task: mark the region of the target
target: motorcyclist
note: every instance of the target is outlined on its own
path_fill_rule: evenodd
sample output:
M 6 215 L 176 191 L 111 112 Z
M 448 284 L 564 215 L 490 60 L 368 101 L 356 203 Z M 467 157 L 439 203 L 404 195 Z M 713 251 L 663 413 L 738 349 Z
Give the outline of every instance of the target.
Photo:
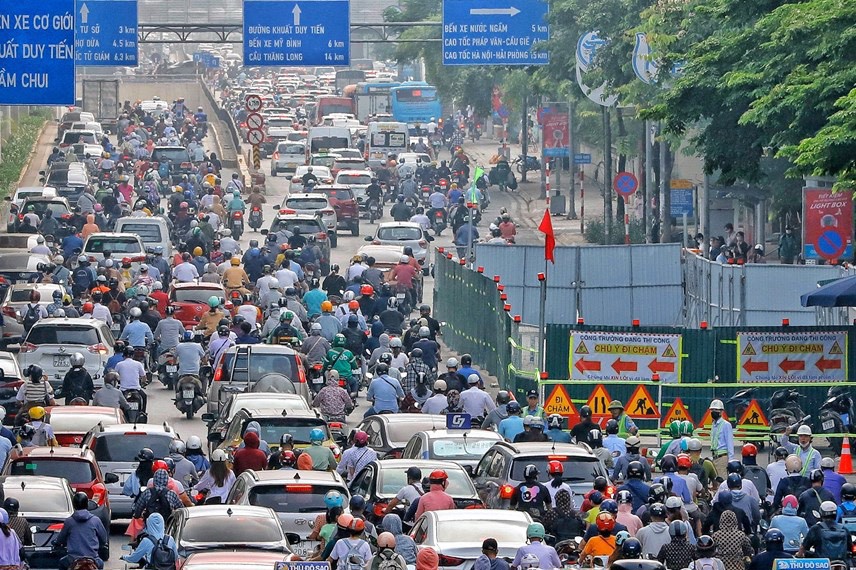
M 505 390 L 500 390 L 497 394 L 495 400 L 496 404 L 496 408 L 490 411 L 486 416 L 481 425 L 481 429 L 494 429 L 498 428 L 500 422 L 508 417 L 508 414 L 506 406 L 511 400 L 509 392 Z
M 323 362 L 324 358 L 332 346 L 322 335 L 322 324 L 315 322 L 310 327 L 310 335 L 308 339 L 301 344 L 300 351 L 302 354 L 306 355 L 305 362 L 309 365 L 316 363 Z
M 838 561 L 846 563 L 847 558 L 852 549 L 852 543 L 850 534 L 842 524 L 835 522 L 837 507 L 833 501 L 823 501 L 820 505 L 820 512 L 821 520 L 809 528 L 808 534 L 805 538 L 797 556 L 804 558 L 809 551 L 813 551 L 815 557 L 827 558 L 831 561 Z
M 149 326 L 140 319 L 142 312 L 139 307 L 134 307 L 129 312 L 130 321 L 124 328 L 120 336 L 120 340 L 124 340 L 132 347 L 140 347 L 145 348 L 148 344 L 153 342 L 154 338 L 153 334 Z
M 322 445 L 325 438 L 324 431 L 318 428 L 315 428 L 310 431 L 309 437 L 311 445 L 302 452 L 308 455 L 312 460 L 312 466 L 313 470 L 322 471 L 334 471 L 338 464 L 333 453 L 329 447 Z
M 802 476 L 802 463 L 800 459 L 797 455 L 790 455 L 785 459 L 785 464 L 788 475 L 780 481 L 775 493 L 772 507 L 775 509 L 780 509 L 782 505 L 782 499 L 789 494 L 798 497 L 812 485 L 806 476 Z
M 765 533 L 764 537 L 765 551 L 754 556 L 747 567 L 747 570 L 772 570 L 776 559 L 786 559 L 793 558 L 793 555 L 784 550 L 784 534 L 779 530 L 775 528 L 771 528 Z
M 59 570 L 67 570 L 80 558 L 90 558 L 94 560 L 98 568 L 103 568 L 104 564 L 101 553 L 106 553 L 109 546 L 109 534 L 99 518 L 95 516 L 88 510 L 89 498 L 87 494 L 82 492 L 76 492 L 72 498 L 72 506 L 75 512 L 63 522 L 61 531 L 53 542 L 55 548 L 64 549 L 67 553 L 59 562 Z
M 317 183 L 318 179 L 316 175 L 313 172 L 313 166 L 308 166 L 306 173 L 304 173 L 301 179 L 304 186 L 308 185 L 311 180 Z
M 789 437 L 792 431 L 792 426 L 788 426 L 780 437 L 780 444 L 787 449 L 790 453 L 795 454 L 799 457 L 802 463 L 802 468 L 801 475 L 805 476 L 812 471 L 816 469 L 821 469 L 821 456 L 820 452 L 811 446 L 813 437 L 811 427 L 806 425 L 801 425 L 797 430 L 798 444 L 794 444 L 789 441 Z
M 408 221 L 412 216 L 412 209 L 405 201 L 405 194 L 399 194 L 395 203 L 390 210 L 390 214 L 394 220 L 399 222 L 404 221 Z
M 280 324 L 275 328 L 271 332 L 268 336 L 266 342 L 269 344 L 278 344 L 287 339 L 296 339 L 302 341 L 304 337 L 303 333 L 292 324 L 294 320 L 294 313 L 286 310 L 281 313 L 279 318 Z
M 81 352 L 76 352 L 71 355 L 70 360 L 71 367 L 65 375 L 63 381 L 61 391 L 67 405 L 77 398 L 83 399 L 87 405 L 92 400 L 94 389 L 93 381 L 91 376 L 84 366 L 85 362 L 85 357 Z
M 823 487 L 824 479 L 823 471 L 819 469 L 815 469 L 809 473 L 809 479 L 811 487 L 798 496 L 798 515 L 802 516 L 810 527 L 819 520 L 816 513 L 820 512 L 820 504 L 825 501 L 830 501 L 834 502 L 834 498 L 831 492 L 827 489 Z
M 539 471 L 537 467 L 533 464 L 529 464 L 524 467 L 523 474 L 524 481 L 520 483 L 515 487 L 511 500 L 511 507 L 521 511 L 530 513 L 533 517 L 542 518 L 545 512 L 551 508 L 552 504 L 551 496 L 546 486 L 538 481 Z
M 119 375 L 114 371 L 109 371 L 104 376 L 104 386 L 94 393 L 93 400 L 93 405 L 109 407 L 122 409 L 124 411 L 129 410 L 129 406 L 121 390 L 118 389 Z
M 346 337 L 342 334 L 336 334 L 333 340 L 332 347 L 328 352 L 324 360 L 324 372 L 333 369 L 337 371 L 348 387 L 348 392 L 353 393 L 358 392 L 359 386 L 354 385 L 353 376 L 353 369 L 357 366 L 354 354 L 346 348 Z
M 211 296 L 208 300 L 209 311 L 206 312 L 201 316 L 196 328 L 202 331 L 205 337 L 210 337 L 216 331 L 220 321 L 226 317 L 226 315 L 221 308 L 221 299 L 215 296 Z

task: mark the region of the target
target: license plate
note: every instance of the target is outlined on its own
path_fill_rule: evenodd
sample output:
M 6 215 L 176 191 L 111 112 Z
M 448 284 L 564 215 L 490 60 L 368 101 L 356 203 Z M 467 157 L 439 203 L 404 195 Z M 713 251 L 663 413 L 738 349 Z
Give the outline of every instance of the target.
M 137 402 L 128 402 L 128 405 L 131 410 L 139 410 L 139 403 Z
M 56 368 L 64 367 L 68 367 L 70 363 L 70 355 L 54 355 L 53 360 L 53 366 Z
M 296 545 L 292 545 L 291 548 L 293 552 L 303 558 L 305 558 L 311 555 L 319 543 L 318 541 L 311 541 L 305 540 Z
M 823 421 L 822 426 L 821 426 L 823 430 L 829 430 L 833 428 L 835 423 L 834 420 L 828 420 L 824 422 Z
M 172 374 L 172 373 L 176 373 L 178 368 L 177 365 L 166 365 L 166 372 Z
M 323 383 L 324 379 L 321 377 L 317 377 L 312 379 L 312 384 L 319 384 Z
M 184 399 L 193 399 L 195 394 L 194 390 L 192 389 L 186 389 L 182 391 L 182 395 Z

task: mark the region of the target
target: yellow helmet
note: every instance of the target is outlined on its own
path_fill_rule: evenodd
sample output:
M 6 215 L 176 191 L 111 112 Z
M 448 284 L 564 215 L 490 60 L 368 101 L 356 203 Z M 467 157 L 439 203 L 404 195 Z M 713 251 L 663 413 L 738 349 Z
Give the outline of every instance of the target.
M 29 415 L 32 420 L 39 420 L 43 419 L 46 413 L 45 409 L 41 406 L 35 406 L 29 409 Z
M 175 185 L 173 189 L 174 192 L 179 193 L 183 192 L 183 188 L 179 185 Z
M 240 259 L 236 257 L 232 257 L 234 258 L 231 258 L 231 264 L 232 266 L 236 266 L 240 265 Z
M 193 249 L 193 252 L 192 252 L 194 256 L 201 256 L 203 253 L 203 251 L 201 247 L 197 246 Z
M 322 312 L 329 312 L 333 310 L 333 306 L 332 302 L 328 301 L 323 301 L 321 304 L 321 308 Z

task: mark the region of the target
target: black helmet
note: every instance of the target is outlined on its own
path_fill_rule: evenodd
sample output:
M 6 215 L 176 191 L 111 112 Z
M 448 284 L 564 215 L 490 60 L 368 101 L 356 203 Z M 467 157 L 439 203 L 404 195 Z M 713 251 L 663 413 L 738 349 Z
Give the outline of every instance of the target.
M 727 468 L 727 473 L 737 473 L 742 477 L 744 473 L 744 466 L 740 461 L 736 460 L 728 461 Z
M 9 497 L 4 500 L 3 507 L 10 515 L 18 514 L 19 510 L 19 501 L 13 497 Z
M 851 501 L 856 500 L 856 485 L 849 483 L 844 483 L 841 488 L 841 497 L 843 500 L 847 500 Z
M 504 390 L 500 390 L 497 394 L 496 399 L 496 404 L 501 405 L 508 404 L 510 400 L 510 396 L 508 392 Z
M 222 337 L 229 336 L 230 332 L 229 326 L 225 325 L 220 325 L 217 327 L 217 331 L 218 335 Z
M 730 473 L 727 477 L 726 481 L 728 489 L 733 489 L 737 490 L 742 489 L 742 479 L 739 474 L 735 473 Z
M 774 454 L 775 458 L 778 460 L 787 458 L 789 454 L 788 449 L 782 446 L 780 446 L 775 449 Z
M 699 553 L 708 553 L 712 552 L 715 548 L 715 543 L 710 535 L 700 535 L 697 540 L 696 547 Z
M 30 365 L 27 371 L 27 375 L 32 379 L 40 380 L 42 378 L 44 373 L 42 368 L 39 366 L 34 364 Z
M 125 346 L 123 352 L 123 356 L 129 358 L 133 356 L 135 351 L 134 347 L 132 346 Z
M 375 366 L 375 375 L 385 375 L 389 373 L 389 364 L 379 361 Z
M 623 489 L 617 492 L 616 499 L 619 504 L 625 504 L 632 503 L 632 494 L 629 490 Z
M 618 512 L 618 504 L 615 500 L 611 499 L 605 499 L 600 506 L 600 512 L 608 512 L 616 516 Z
M 602 435 L 600 428 L 595 425 L 592 429 L 588 431 L 587 437 L 587 441 L 588 445 L 594 448 L 598 448 L 602 447 L 603 440 Z
M 656 502 L 649 507 L 649 512 L 652 517 L 665 518 L 667 514 L 666 507 L 662 504 L 664 503 Z
M 423 352 L 421 348 L 413 348 L 411 352 L 411 357 L 416 358 L 422 358 L 423 356 Z
M 609 483 L 606 477 L 602 476 L 597 476 L 594 480 L 593 485 L 593 489 L 603 492 L 609 487 Z
M 660 483 L 655 483 L 650 486 L 648 500 L 649 504 L 653 504 L 660 503 L 665 500 L 666 496 L 666 490 L 664 486 Z
M 580 407 L 579 411 L 579 415 L 581 419 L 590 418 L 592 415 L 592 411 L 591 407 L 587 405 L 584 405 Z
M 392 354 L 388 352 L 382 354 L 381 355 L 378 359 L 380 363 L 384 363 L 388 365 L 391 364 L 392 360 Z
M 782 546 L 784 542 L 784 535 L 779 529 L 775 528 L 771 528 L 765 533 L 764 538 L 764 542 L 767 548 L 767 550 L 771 550 L 771 546 Z
M 607 434 L 617 434 L 619 430 L 618 422 L 614 419 L 611 419 L 606 422 L 605 430 Z
M 534 479 L 538 477 L 539 471 L 537 467 L 533 464 L 529 464 L 524 467 L 523 476 L 524 474 L 524 479 Z
M 89 500 L 88 495 L 83 492 L 78 492 L 73 495 L 72 501 L 72 505 L 74 510 L 85 510 L 88 508 Z
M 470 354 L 464 354 L 463 356 L 462 354 L 460 361 L 463 367 L 464 366 L 471 366 L 472 362 L 472 358 Z
M 817 482 L 824 482 L 824 475 L 822 469 L 813 469 L 809 475 L 809 479 L 812 483 Z
M 642 464 L 638 461 L 632 461 L 628 464 L 627 473 L 627 477 L 631 479 L 642 479 L 644 476 L 644 469 Z
M 664 473 L 668 473 L 677 471 L 677 459 L 675 455 L 671 454 L 665 454 L 661 460 L 661 468 Z
M 637 559 L 641 557 L 642 551 L 642 544 L 637 538 L 632 537 L 625 539 L 621 547 L 621 554 L 626 559 Z
M 155 457 L 154 452 L 149 448 L 142 448 L 137 455 L 136 460 L 141 461 L 154 461 Z

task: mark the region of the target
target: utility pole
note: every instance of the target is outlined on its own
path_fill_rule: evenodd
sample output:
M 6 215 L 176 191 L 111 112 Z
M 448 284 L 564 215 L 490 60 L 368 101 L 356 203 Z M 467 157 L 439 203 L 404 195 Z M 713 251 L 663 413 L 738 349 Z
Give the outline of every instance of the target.
M 574 157 L 577 152 L 577 139 L 575 135 L 575 104 L 569 96 L 568 103 L 569 155 L 569 197 L 567 219 L 572 220 L 577 219 L 575 204 L 576 170 L 576 166 Z
M 524 158 L 521 179 L 522 182 L 527 182 L 527 163 L 525 159 L 528 155 L 529 140 L 528 139 L 528 95 L 524 95 L 522 109 L 521 133 L 520 137 L 522 152 Z
M 613 179 L 611 157 L 612 153 L 610 116 L 609 107 L 601 107 L 603 124 L 604 140 L 604 170 L 603 191 L 604 213 L 604 231 L 605 245 L 611 244 L 612 214 L 611 204 L 612 190 L 612 177 Z

